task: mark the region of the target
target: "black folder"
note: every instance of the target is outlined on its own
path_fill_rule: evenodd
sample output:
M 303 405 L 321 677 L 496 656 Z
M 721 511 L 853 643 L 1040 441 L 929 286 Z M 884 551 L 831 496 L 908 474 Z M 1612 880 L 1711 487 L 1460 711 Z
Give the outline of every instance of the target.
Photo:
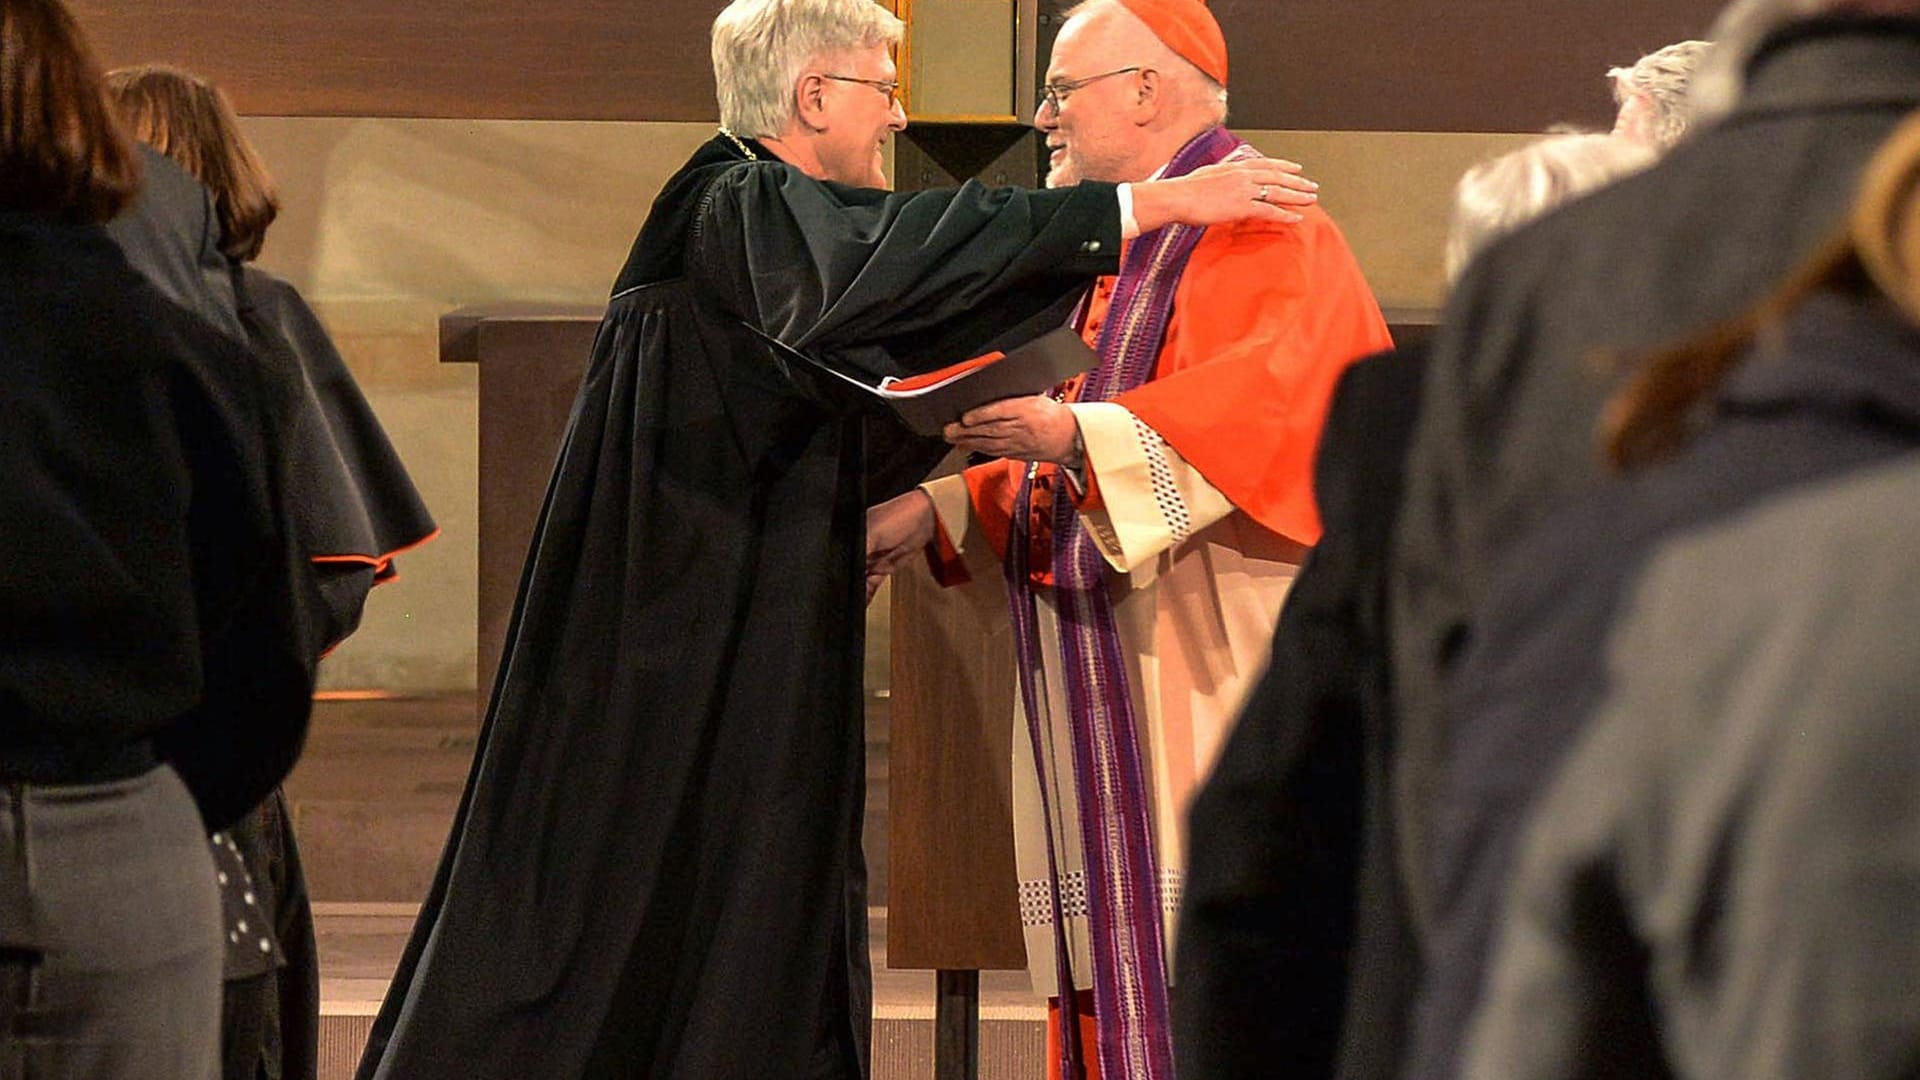
M 755 333 L 785 356 L 794 357 L 887 404 L 910 430 L 922 435 L 938 435 L 946 424 L 958 421 L 964 413 L 981 405 L 1008 398 L 1043 393 L 1094 366 L 1098 356 L 1071 327 L 1059 327 L 1005 353 L 991 353 L 932 372 L 904 378 L 887 377 L 876 386 L 791 347 L 755 329 Z

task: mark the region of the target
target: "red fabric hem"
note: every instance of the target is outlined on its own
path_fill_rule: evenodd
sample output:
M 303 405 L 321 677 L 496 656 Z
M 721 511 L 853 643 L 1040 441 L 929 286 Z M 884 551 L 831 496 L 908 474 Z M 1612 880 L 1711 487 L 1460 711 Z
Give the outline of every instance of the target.
M 436 527 L 432 532 L 416 540 L 380 555 L 371 555 L 352 553 L 309 556 L 309 561 L 318 564 L 359 564 L 373 567 L 376 572 L 375 583 L 379 584 L 397 580 L 399 575 L 390 566 L 392 560 L 398 556 L 414 550 L 441 536 L 441 529 Z
M 1070 1074 L 1063 1071 L 1061 1036 L 1061 998 L 1055 997 L 1049 998 L 1047 1024 L 1047 1080 L 1100 1080 L 1101 1076 L 1098 1058 L 1097 1028 L 1094 1015 L 1094 996 L 1092 991 L 1075 991 L 1075 1003 L 1080 1035 L 1079 1039 L 1083 1068 Z

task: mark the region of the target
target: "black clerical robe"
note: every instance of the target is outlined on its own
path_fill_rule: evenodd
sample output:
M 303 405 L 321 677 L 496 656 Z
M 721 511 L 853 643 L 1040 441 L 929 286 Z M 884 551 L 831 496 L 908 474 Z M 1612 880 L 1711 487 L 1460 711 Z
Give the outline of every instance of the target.
M 362 1080 L 614 1077 L 860 1077 L 866 1072 L 870 1001 L 862 849 L 863 506 L 917 479 L 945 447 L 908 439 L 804 365 L 782 363 L 755 331 L 870 377 L 930 369 L 1059 325 L 1082 284 L 1114 269 L 1121 238 L 1114 188 L 1095 183 L 1055 192 L 981 189 L 893 195 L 812 181 L 757 146 L 713 139 L 665 186 L 636 242 L 601 328 L 538 524 L 474 765 L 453 834 L 358 1073 Z

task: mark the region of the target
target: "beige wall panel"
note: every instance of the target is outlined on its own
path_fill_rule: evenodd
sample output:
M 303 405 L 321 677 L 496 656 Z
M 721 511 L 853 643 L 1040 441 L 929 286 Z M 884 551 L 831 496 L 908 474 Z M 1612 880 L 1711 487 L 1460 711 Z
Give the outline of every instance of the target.
M 912 0 L 909 99 L 912 116 L 1011 117 L 1026 106 L 1014 100 L 1016 46 L 1014 38 L 1014 5 L 1006 0 Z
M 322 663 L 321 686 L 326 689 L 376 688 L 415 693 L 466 689 L 474 686 L 477 552 L 477 371 L 473 366 L 438 364 L 437 305 L 322 301 L 315 305 L 441 528 L 441 537 L 398 558 L 399 578 L 372 591 L 360 630 Z
M 709 27 L 726 0 L 383 0 L 246 0 L 72 0 L 77 16 L 109 65 L 164 61 L 189 67 L 224 85 L 245 113 L 312 116 L 476 117 L 504 119 L 686 121 L 717 118 L 708 50 Z
M 659 186 L 714 129 L 706 124 L 419 120 L 249 117 L 243 125 L 281 186 L 285 210 L 267 244 L 262 265 L 288 277 L 312 297 L 326 299 L 400 298 L 438 301 L 448 307 L 500 299 L 575 302 L 604 299 Z
M 1442 258 L 1454 184 L 1471 164 L 1527 144 L 1538 135 L 1401 132 L 1242 131 L 1238 133 L 1268 155 L 1299 161 L 1322 186 L 1322 203 L 1342 228 L 1383 308 L 1421 308 L 1438 306 L 1444 294 Z
M 328 689 L 376 687 L 412 693 L 474 686 L 477 550 L 477 370 L 438 362 L 438 318 L 456 306 L 506 299 L 593 303 L 604 299 L 662 182 L 713 129 L 705 124 L 472 121 L 249 117 L 242 124 L 278 180 L 285 207 L 263 254 L 262 266 L 293 281 L 313 301 L 443 529 L 441 538 L 400 560 L 401 580 L 374 590 L 361 631 L 326 660 L 321 679 Z

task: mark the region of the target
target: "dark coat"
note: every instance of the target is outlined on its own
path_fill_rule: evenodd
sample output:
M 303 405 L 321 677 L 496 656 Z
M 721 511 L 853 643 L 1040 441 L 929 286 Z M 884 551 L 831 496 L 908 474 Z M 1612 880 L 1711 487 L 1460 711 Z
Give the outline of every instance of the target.
M 1389 772 L 1392 749 L 1384 618 L 1386 562 L 1424 367 L 1423 351 L 1410 348 L 1363 360 L 1346 371 L 1335 391 L 1316 460 L 1314 489 L 1326 530 L 1292 586 L 1279 620 L 1269 670 L 1256 688 L 1191 810 L 1189 864 L 1179 929 L 1173 999 L 1180 1075 L 1188 1080 L 1274 1077 L 1386 1080 L 1394 1075 L 1417 968 L 1393 850 Z
M 640 234 L 603 322 L 542 511 L 473 770 L 449 845 L 360 1067 L 362 1080 L 864 1076 L 871 1016 L 860 817 L 863 797 L 863 519 L 873 468 L 917 480 L 945 451 L 943 443 L 909 442 L 894 460 L 869 461 L 862 448 L 867 419 L 822 375 L 782 361 L 755 331 L 869 377 L 937 367 L 1065 320 L 1064 306 L 1097 274 L 1112 272 L 1119 247 L 1118 201 L 1110 184 L 1039 193 L 977 188 L 896 196 L 814 182 L 757 147 L 758 164 L 716 137 L 667 184 Z
M 111 763 L 157 755 L 181 772 L 211 828 L 229 823 L 272 791 L 298 756 L 310 707 L 314 651 L 305 632 L 313 584 L 288 528 L 275 434 L 293 406 L 293 372 L 251 362 L 238 345 L 160 297 L 98 227 L 78 228 L 34 214 L 0 214 L 0 348 L 5 424 L 0 431 L 0 525 L 9 557 L 0 580 L 0 775 L 36 783 L 97 782 L 128 774 Z
M 271 356 L 300 374 L 301 407 L 281 434 L 300 548 L 313 560 L 324 603 L 316 609 L 315 639 L 330 649 L 357 630 L 369 589 L 394 575 L 393 556 L 432 537 L 439 531 L 404 466 L 320 320 L 292 285 L 256 268 L 244 266 L 237 281 L 241 323 L 254 354 Z
M 145 144 L 140 144 L 142 187 L 134 206 L 106 225 L 108 233 L 137 271 L 165 298 L 235 340 L 243 339 L 234 282 L 235 266 L 219 249 L 221 231 L 211 192 L 175 162 Z
M 1697 132 L 1652 169 L 1605 189 L 1495 243 L 1471 266 L 1452 294 L 1434 343 L 1430 376 L 1411 453 L 1392 587 L 1395 691 L 1403 727 L 1396 783 L 1410 894 L 1420 923 L 1431 922 L 1437 869 L 1426 856 L 1434 789 L 1444 764 L 1441 694 L 1447 665 L 1468 637 L 1469 614 L 1485 597 L 1492 574 L 1515 539 L 1555 506 L 1592 489 L 1600 476 L 1593 432 L 1600 407 L 1620 382 L 1623 368 L 1603 363 L 1608 356 L 1633 356 L 1743 313 L 1840 230 L 1864 162 L 1920 101 L 1920 20 L 1851 21 L 1825 19 L 1796 24 L 1770 40 L 1752 63 L 1747 93 L 1731 117 Z
M 1920 942 L 1912 927 L 1920 902 L 1919 652 L 1912 631 L 1920 590 L 1912 539 L 1920 524 L 1920 333 L 1886 304 L 1827 296 L 1806 306 L 1779 341 L 1748 360 L 1722 393 L 1713 426 L 1682 456 L 1609 489 L 1600 501 L 1551 516 L 1496 577 L 1474 646 L 1462 664 L 1457 760 L 1441 810 L 1442 857 L 1466 865 L 1451 924 L 1480 931 L 1475 947 L 1436 957 L 1431 986 L 1469 986 L 1477 972 L 1454 959 L 1492 958 L 1477 1026 L 1459 1011 L 1438 1020 L 1448 1042 L 1477 1031 L 1459 1074 L 1517 1080 L 1670 1076 L 1696 1080 L 1859 1080 L 1912 1076 L 1920 1055 Z

